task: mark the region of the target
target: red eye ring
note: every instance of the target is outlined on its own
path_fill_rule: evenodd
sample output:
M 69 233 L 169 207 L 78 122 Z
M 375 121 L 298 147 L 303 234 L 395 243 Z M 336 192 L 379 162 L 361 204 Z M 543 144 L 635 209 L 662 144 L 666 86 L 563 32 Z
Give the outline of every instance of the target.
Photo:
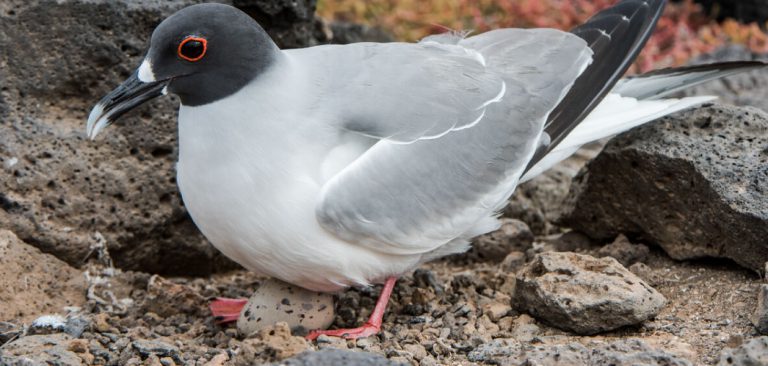
M 207 49 L 207 40 L 201 37 L 189 36 L 182 41 L 179 45 L 177 51 L 177 55 L 181 58 L 187 61 L 194 62 L 198 61 L 204 57 L 206 53 Z M 198 54 L 193 56 L 185 55 L 183 48 L 190 42 L 197 42 L 202 45 L 202 51 Z

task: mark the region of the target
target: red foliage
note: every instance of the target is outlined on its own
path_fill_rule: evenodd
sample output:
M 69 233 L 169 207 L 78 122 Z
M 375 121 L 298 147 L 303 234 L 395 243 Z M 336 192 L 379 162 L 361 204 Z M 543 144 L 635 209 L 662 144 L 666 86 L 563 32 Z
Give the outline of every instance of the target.
M 324 17 L 365 23 L 392 31 L 399 40 L 415 41 L 429 34 L 439 33 L 451 29 L 459 30 L 470 29 L 476 32 L 483 32 L 491 29 L 509 27 L 547 27 L 568 30 L 583 22 L 599 10 L 614 4 L 617 0 L 366 0 L 321 0 L 317 11 Z M 697 55 L 709 52 L 727 43 L 744 44 L 756 52 L 768 52 L 768 37 L 757 24 L 743 25 L 731 20 L 720 23 L 706 17 L 701 7 L 689 0 L 669 5 L 655 32 L 637 62 L 634 71 L 642 71 L 660 67 L 681 65 Z

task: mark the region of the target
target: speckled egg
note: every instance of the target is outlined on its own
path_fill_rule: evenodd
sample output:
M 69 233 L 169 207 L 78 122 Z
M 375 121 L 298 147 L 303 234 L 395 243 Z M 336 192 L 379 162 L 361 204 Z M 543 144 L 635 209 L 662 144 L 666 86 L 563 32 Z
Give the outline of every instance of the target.
M 293 329 L 302 327 L 307 330 L 320 329 L 328 329 L 334 318 L 334 309 L 333 296 L 329 294 L 313 292 L 275 279 L 269 279 L 262 283 L 260 287 L 256 290 L 244 307 L 237 322 L 238 331 L 244 335 L 248 335 L 279 322 L 286 322 Z

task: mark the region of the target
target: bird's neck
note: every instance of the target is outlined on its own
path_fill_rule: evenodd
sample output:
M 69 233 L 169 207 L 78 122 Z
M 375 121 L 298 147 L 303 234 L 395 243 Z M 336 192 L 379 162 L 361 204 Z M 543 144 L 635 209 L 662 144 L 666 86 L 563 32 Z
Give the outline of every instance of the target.
M 312 113 L 307 113 L 309 101 L 296 91 L 306 90 L 308 79 L 290 63 L 289 58 L 283 58 L 274 68 L 232 95 L 215 102 L 200 106 L 181 106 L 179 113 L 179 159 L 186 164 L 193 162 L 202 166 L 219 166 L 234 160 L 248 160 L 246 164 L 253 165 L 253 171 L 269 170 L 277 162 L 278 169 L 290 169 L 295 158 L 302 164 L 307 164 L 310 157 L 322 155 L 322 151 L 313 151 L 314 147 L 322 150 L 322 144 L 308 143 L 318 138 L 327 132 L 323 123 L 312 118 Z M 278 174 L 272 171 L 264 171 L 263 174 Z

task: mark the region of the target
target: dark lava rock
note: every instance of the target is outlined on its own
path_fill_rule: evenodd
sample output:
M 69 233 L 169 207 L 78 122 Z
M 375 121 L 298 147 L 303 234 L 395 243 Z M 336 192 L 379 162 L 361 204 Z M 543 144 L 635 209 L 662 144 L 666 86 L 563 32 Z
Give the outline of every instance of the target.
M 590 238 L 582 233 L 575 231 L 570 231 L 565 233 L 552 235 L 542 238 L 533 243 L 532 247 L 526 251 L 526 255 L 530 258 L 540 253 L 553 251 L 558 252 L 565 252 L 588 253 L 592 252 L 600 247 L 594 244 Z
M 633 338 L 617 340 L 613 342 L 592 341 L 585 345 L 574 342 L 563 344 L 551 344 L 535 342 L 530 344 L 522 344 L 515 339 L 499 338 L 479 346 L 468 354 L 468 360 L 475 362 L 482 362 L 487 364 L 508 365 L 604 365 L 620 366 L 651 365 L 660 366 L 689 366 L 693 364 L 673 351 L 650 345 L 642 340 Z
M 553 223 L 559 216 L 564 201 L 568 194 L 572 179 L 586 163 L 597 155 L 605 144 L 601 142 L 595 142 L 584 146 L 571 156 L 543 173 L 519 185 L 510 199 L 508 206 L 504 210 L 504 216 L 521 220 L 527 224 L 536 235 L 547 235 L 560 233 L 562 229 Z
M 474 362 L 499 363 L 500 359 L 510 358 L 519 356 L 521 354 L 523 347 L 519 341 L 513 338 L 498 338 L 491 341 L 480 345 L 470 352 L 467 356 L 468 360 Z
M 620 235 L 610 244 L 606 245 L 599 249 L 597 254 L 601 256 L 608 256 L 615 259 L 624 266 L 627 267 L 637 262 L 645 262 L 650 252 L 649 248 L 642 244 L 632 244 L 624 235 Z
M 318 25 L 314 15 L 316 7 L 317 0 L 231 0 L 233 5 L 247 13 L 264 27 L 278 46 L 282 48 L 290 48 L 305 47 L 317 44 L 317 31 Z
M 394 41 L 393 36 L 382 29 L 354 23 L 340 21 L 336 22 L 332 22 L 328 27 L 330 28 L 331 35 L 330 42 L 336 44 L 344 44 L 360 42 L 390 42 Z
M 13 323 L 1 321 L 0 324 L 0 346 L 6 343 L 19 337 L 23 332 L 23 328 Z
M 474 240 L 471 248 L 468 252 L 455 256 L 463 258 L 470 258 L 477 261 L 501 262 L 511 251 L 524 251 L 531 246 L 534 240 L 534 235 L 526 224 L 522 221 L 516 219 L 502 218 L 500 229 L 488 234 L 479 237 Z
M 629 366 L 639 365 L 652 366 L 687 366 L 694 365 L 690 361 L 661 349 L 654 348 L 639 339 L 623 339 L 615 342 L 591 344 L 589 348 L 577 343 L 535 346 L 525 352 L 524 361 L 517 364 L 524 365 L 596 365 Z
M 583 344 L 575 343 L 548 345 L 534 345 L 526 351 L 524 358 L 525 362 L 519 362 L 520 365 L 586 365 L 590 364 L 590 354 L 588 349 Z
M 49 335 L 31 335 L 20 338 L 3 346 L 3 348 L 0 352 L 0 365 L 9 366 L 55 365 L 66 366 L 78 366 L 84 364 L 81 358 L 69 348 L 73 337 L 62 333 Z
M 681 95 L 691 96 L 698 95 L 711 95 L 718 96 L 719 102 L 742 106 L 751 106 L 760 108 L 768 112 L 768 67 L 746 73 L 742 73 L 702 84 L 685 90 Z M 729 61 L 736 61 L 751 60 L 768 61 L 768 54 L 756 54 L 742 45 L 729 45 L 708 54 L 700 56 L 691 61 L 690 64 L 702 64 Z M 768 13 L 768 4 L 764 9 Z M 767 3 L 768 0 L 759 0 Z
M 531 364 L 562 364 L 557 361 L 569 357 L 573 360 L 586 360 L 583 364 L 596 365 L 627 366 L 641 365 L 654 366 L 690 366 L 694 363 L 674 353 L 675 345 L 653 346 L 640 339 L 628 338 L 606 343 L 602 342 L 590 342 L 586 347 L 573 343 L 550 348 L 543 347 L 543 352 L 530 352 L 529 360 Z M 583 363 L 573 361 L 574 365 Z
M 405 365 L 398 362 L 391 361 L 384 357 L 373 353 L 351 351 L 335 349 L 323 349 L 325 350 L 305 352 L 291 358 L 281 361 L 278 365 L 285 366 L 322 366 L 326 365 L 345 366 L 396 366 Z
M 183 363 L 179 355 L 179 349 L 175 346 L 160 341 L 152 340 L 136 340 L 132 342 L 132 347 L 144 358 L 145 358 L 151 355 L 155 355 L 159 357 L 172 357 L 176 362 Z
M 680 366 L 692 366 L 692 362 L 670 352 L 670 349 L 653 347 L 639 339 L 632 339 L 630 338 L 608 343 L 592 348 L 590 356 L 590 364 L 597 365 L 629 366 L 633 365 Z
M 725 257 L 753 270 L 761 270 L 768 259 L 768 150 L 768 114 L 755 108 L 741 108 L 722 105 L 710 105 L 664 118 L 649 125 L 635 129 L 612 140 L 600 155 L 581 171 L 574 181 L 562 219 L 563 223 L 596 239 L 609 240 L 621 233 L 660 245 L 672 258 Z
M 768 365 L 768 336 L 763 336 L 751 340 L 734 349 L 725 349 L 722 353 L 718 366 L 761 366 Z
M 768 334 L 768 284 L 762 284 L 759 289 L 758 294 L 758 299 L 756 308 L 755 313 L 753 316 L 752 321 L 756 328 L 759 333 L 764 334 Z
M 598 259 L 587 255 L 565 252 L 547 252 L 538 255 L 524 268 L 517 274 L 514 300 L 518 308 L 555 327 L 570 330 L 579 334 L 589 335 L 640 323 L 657 315 L 666 302 L 663 296 L 625 268 L 612 258 L 607 257 Z

